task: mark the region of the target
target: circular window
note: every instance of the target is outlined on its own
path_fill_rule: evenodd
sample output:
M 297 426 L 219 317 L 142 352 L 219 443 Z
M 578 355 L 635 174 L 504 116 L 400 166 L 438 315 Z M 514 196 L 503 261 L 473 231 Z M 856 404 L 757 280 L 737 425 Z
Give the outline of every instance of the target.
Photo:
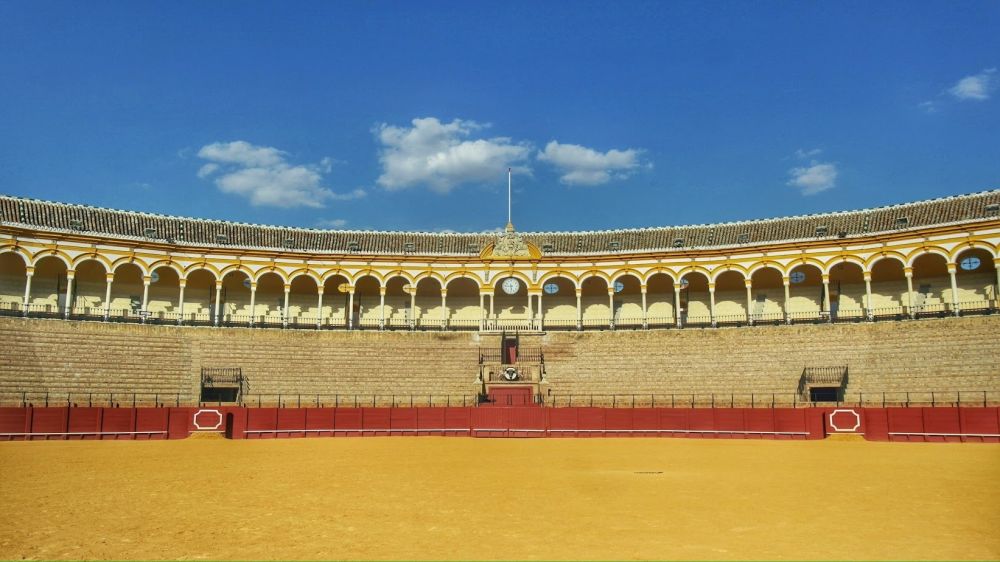
M 623 291 L 624 289 L 624 284 L 620 281 L 615 281 L 614 284 L 614 289 L 615 293 L 619 293 Z
M 803 272 L 799 271 L 794 271 L 789 276 L 791 283 L 801 283 L 805 280 L 806 276 Z
M 150 277 L 151 283 L 157 283 L 160 279 L 159 273 L 155 271 L 151 273 Z
M 971 256 L 965 258 L 960 261 L 960 266 L 963 270 L 970 271 L 978 269 L 981 264 L 981 260 L 977 257 Z
M 689 285 L 689 282 L 687 278 L 682 278 L 679 285 L 681 289 L 687 289 Z
M 550 295 L 558 293 L 559 289 L 559 285 L 553 282 L 549 282 L 544 285 L 543 289 L 545 293 Z
M 249 289 L 250 287 L 251 289 L 251 283 L 250 279 L 246 278 L 243 281 L 243 286 Z

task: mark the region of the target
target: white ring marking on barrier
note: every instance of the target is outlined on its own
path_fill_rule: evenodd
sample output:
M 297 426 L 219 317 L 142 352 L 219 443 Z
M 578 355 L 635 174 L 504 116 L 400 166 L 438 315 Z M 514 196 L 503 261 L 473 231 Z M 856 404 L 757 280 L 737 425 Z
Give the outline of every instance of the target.
M 200 409 L 193 415 L 193 422 L 197 430 L 214 430 L 219 428 L 223 423 L 223 416 L 220 411 L 213 409 Z M 216 424 L 210 427 L 201 425 L 198 420 L 199 416 L 204 413 L 213 413 L 218 417 Z
M 859 413 L 852 409 L 836 409 L 830 413 L 829 422 L 830 426 L 837 432 L 855 432 L 861 426 L 861 419 Z M 849 413 L 855 416 L 855 425 L 849 429 L 838 427 L 834 422 L 834 416 L 839 413 Z

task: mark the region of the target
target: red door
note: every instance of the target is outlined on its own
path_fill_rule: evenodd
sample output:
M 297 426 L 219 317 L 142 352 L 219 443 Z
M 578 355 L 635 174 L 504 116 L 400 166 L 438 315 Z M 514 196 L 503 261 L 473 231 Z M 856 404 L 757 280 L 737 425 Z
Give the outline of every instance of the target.
M 503 343 L 504 348 L 503 351 L 504 364 L 516 364 L 517 360 L 517 339 L 505 339 Z
M 532 387 L 494 387 L 489 389 L 489 404 L 496 406 L 528 406 L 533 405 L 532 394 Z

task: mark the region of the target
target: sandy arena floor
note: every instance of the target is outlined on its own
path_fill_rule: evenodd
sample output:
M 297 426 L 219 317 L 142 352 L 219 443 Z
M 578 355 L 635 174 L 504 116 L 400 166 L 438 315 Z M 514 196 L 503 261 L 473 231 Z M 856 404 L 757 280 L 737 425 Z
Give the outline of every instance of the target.
M 50 442 L 0 443 L 0 558 L 104 559 L 788 559 L 999 559 L 1000 551 L 1000 446 L 979 444 L 913 444 L 665 439 L 486 439 L 404 438 L 324 438 L 253 441 L 196 440 L 149 442 Z

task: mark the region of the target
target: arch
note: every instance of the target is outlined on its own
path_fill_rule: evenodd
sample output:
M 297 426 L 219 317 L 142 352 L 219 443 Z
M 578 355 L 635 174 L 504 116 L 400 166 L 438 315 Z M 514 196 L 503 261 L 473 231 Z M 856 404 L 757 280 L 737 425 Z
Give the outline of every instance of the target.
M 797 267 L 809 264 L 814 265 L 822 274 L 825 264 L 820 260 L 810 256 L 800 256 L 785 265 L 787 275 L 789 274 Z
M 913 266 L 917 259 L 924 255 L 931 254 L 936 254 L 944 258 L 947 263 L 952 263 L 950 253 L 938 246 L 923 246 L 916 249 L 907 254 L 907 261 L 906 266 L 913 267 Z
M 468 281 L 472 283 L 478 295 L 480 288 L 480 284 L 478 279 L 472 276 L 459 274 L 452 274 L 447 277 L 445 286 L 446 290 L 454 283 L 460 283 L 463 281 Z
M 715 283 L 721 275 L 732 272 L 740 274 L 744 279 L 749 278 L 746 268 L 737 264 L 727 264 L 724 266 L 718 267 L 713 270 L 711 275 L 709 278 L 710 282 Z
M 679 283 L 683 278 L 689 274 L 694 273 L 700 274 L 704 276 L 706 280 L 706 282 L 711 279 L 711 271 L 704 267 L 695 265 L 687 266 L 681 269 L 677 272 L 675 281 Z
M 429 278 L 433 279 L 438 282 L 439 286 L 443 287 L 445 285 L 445 281 L 444 277 L 440 274 L 434 271 L 429 270 L 420 273 L 413 277 L 413 284 L 415 287 L 423 281 Z
M 907 267 L 907 259 L 905 255 L 899 252 L 893 251 L 883 251 L 870 257 L 866 260 L 865 267 L 866 271 L 873 271 L 875 265 L 879 262 L 884 260 L 893 259 L 900 262 L 905 267 Z
M 468 279 L 476 283 L 477 287 L 481 285 L 481 278 L 475 275 L 472 272 L 465 270 L 449 273 L 444 279 L 445 285 L 450 284 L 453 280 L 460 279 Z
M 598 269 L 589 269 L 580 274 L 580 287 L 583 287 L 583 284 L 589 279 L 593 277 L 600 277 L 610 287 L 612 282 L 611 280 L 611 276 Z
M 366 270 L 358 273 L 355 277 L 350 280 L 351 284 L 356 287 L 366 279 L 370 279 L 374 281 L 376 287 L 381 288 L 383 285 L 383 278 L 373 270 Z
M 0 254 L 7 253 L 18 254 L 24 262 L 26 268 L 32 263 L 32 257 L 30 253 L 22 247 L 12 244 L 9 244 L 0 246 Z
M 320 275 L 320 280 L 322 285 L 326 284 L 328 280 L 334 277 L 339 276 L 349 283 L 351 283 L 351 275 L 347 271 L 340 269 L 332 269 Z
M 211 274 L 216 280 L 221 279 L 220 272 L 213 264 L 203 261 L 188 265 L 183 271 L 182 279 L 187 279 L 188 276 L 197 271 L 205 271 Z
M 141 260 L 137 259 L 133 256 L 129 256 L 120 258 L 114 261 L 110 269 L 110 273 L 115 273 L 121 267 L 127 265 L 134 265 L 140 269 L 142 276 L 149 276 L 150 271 L 146 263 Z
M 110 260 L 101 254 L 95 252 L 85 253 L 74 258 L 72 266 L 74 270 L 80 264 L 86 261 L 92 260 L 101 264 L 106 273 L 111 271 L 112 264 Z
M 31 267 L 37 267 L 39 262 L 47 258 L 55 258 L 61 261 L 67 270 L 72 270 L 72 261 L 66 253 L 53 249 L 51 250 L 44 250 L 37 253 L 33 256 Z
M 842 254 L 825 263 L 823 267 L 823 275 L 829 275 L 833 273 L 833 268 L 845 263 L 850 263 L 860 267 L 862 272 L 867 271 L 865 268 L 865 260 L 850 254 Z
M 567 280 L 572 284 L 574 288 L 579 288 L 579 282 L 575 275 L 567 271 L 561 270 L 557 270 L 545 274 L 539 279 L 538 286 L 543 287 L 549 281 L 553 279 L 560 278 Z
M 619 270 L 615 272 L 611 275 L 612 283 L 619 281 L 622 277 L 629 276 L 634 277 L 639 284 L 641 285 L 645 284 L 644 276 L 634 269 L 629 268 L 627 269 Z
M 178 278 L 180 279 L 184 278 L 185 272 L 181 266 L 172 260 L 160 260 L 149 265 L 149 270 L 150 274 L 158 269 L 166 267 L 174 270 L 178 274 Z
M 824 264 L 818 260 L 808 259 L 795 264 L 789 264 L 788 273 L 789 276 L 798 269 L 814 269 L 820 277 L 824 271 Z
M 784 267 L 780 263 L 768 260 L 766 261 L 758 262 L 752 265 L 747 271 L 745 278 L 752 279 L 756 273 L 764 269 L 773 269 L 777 271 L 782 278 L 786 277 L 787 273 Z
M 98 254 L 92 254 L 79 255 L 74 261 L 73 268 L 75 270 L 85 263 L 92 262 L 99 264 L 105 274 L 110 273 L 109 262 L 104 258 Z
M 958 245 L 950 251 L 950 260 L 954 263 L 958 263 L 958 258 L 960 254 L 973 249 L 981 249 L 991 253 L 994 258 L 1000 257 L 1000 247 L 995 247 L 984 241 L 969 241 Z
M 397 269 L 389 271 L 382 276 L 383 283 L 386 284 L 393 278 L 401 278 L 405 279 L 408 283 L 412 285 L 414 281 L 414 276 L 404 270 L 400 269 Z
M 653 278 L 659 275 L 665 276 L 672 284 L 676 284 L 678 278 L 677 278 L 672 270 L 665 268 L 659 267 L 652 270 L 647 271 L 645 279 L 643 280 L 644 284 L 649 285 Z
M 294 283 L 296 279 L 303 277 L 311 278 L 316 284 L 318 286 L 322 286 L 322 277 L 314 271 L 308 268 L 301 268 L 289 273 L 287 282 L 290 284 Z
M 219 280 L 224 280 L 226 277 L 235 272 L 240 272 L 247 276 L 252 282 L 255 278 L 254 272 L 248 267 L 242 264 L 233 264 L 222 269 L 217 276 Z
M 256 271 L 255 276 L 252 278 L 254 282 L 259 282 L 266 275 L 273 274 L 279 277 L 284 285 L 291 282 L 282 269 L 274 266 L 267 266 L 269 267 L 262 268 Z

